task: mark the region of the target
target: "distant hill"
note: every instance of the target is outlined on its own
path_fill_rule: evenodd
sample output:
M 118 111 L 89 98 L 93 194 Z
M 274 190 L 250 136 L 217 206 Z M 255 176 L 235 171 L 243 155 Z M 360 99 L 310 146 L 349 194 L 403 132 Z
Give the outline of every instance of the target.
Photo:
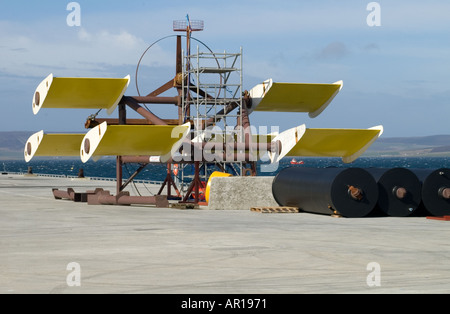
M 450 156 L 450 135 L 433 135 L 435 136 L 415 137 L 404 137 L 380 138 L 366 151 L 365 156 L 440 156 Z
M 369 157 L 374 156 L 450 156 L 450 135 L 433 135 L 435 136 L 415 137 L 404 137 L 380 138 L 369 148 L 363 156 Z M 26 141 L 34 132 L 27 132 L 0 132 L 0 160 L 8 160 L 23 159 L 23 152 Z
M 34 132 L 19 131 L 21 132 L 0 132 L 0 160 L 18 159 L 23 158 L 23 153 L 26 142 L 28 139 Z

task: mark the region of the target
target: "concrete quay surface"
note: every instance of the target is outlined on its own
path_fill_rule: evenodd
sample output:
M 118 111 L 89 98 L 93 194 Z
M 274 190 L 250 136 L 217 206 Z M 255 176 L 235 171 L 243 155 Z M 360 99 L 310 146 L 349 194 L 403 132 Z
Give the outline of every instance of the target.
M 64 189 L 72 186 L 79 193 L 97 187 L 110 188 L 114 192 L 114 183 L 73 179 L 59 179 L 0 174 L 0 294 L 44 293 L 67 294 L 104 293 L 133 294 L 308 294 L 316 293 L 337 294 L 359 293 L 364 294 L 393 293 L 450 293 L 450 222 L 418 218 L 373 218 L 347 219 L 303 213 L 263 214 L 249 211 L 159 208 L 148 206 L 90 206 L 86 204 L 54 199 L 50 189 L 54 187 Z

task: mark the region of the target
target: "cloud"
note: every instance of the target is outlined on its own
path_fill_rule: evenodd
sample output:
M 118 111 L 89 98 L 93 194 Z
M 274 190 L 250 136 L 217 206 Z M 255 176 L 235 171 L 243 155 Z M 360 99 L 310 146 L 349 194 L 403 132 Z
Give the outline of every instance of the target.
M 345 57 L 350 53 L 346 45 L 342 42 L 332 42 L 325 47 L 319 52 L 316 54 L 316 58 L 320 60 L 337 60 L 341 59 Z
M 380 48 L 378 44 L 374 43 L 369 43 L 371 44 L 368 44 L 363 47 L 363 51 L 368 52 L 376 52 L 380 50 Z
M 0 49 L 0 59 L 5 61 L 0 68 L 4 72 L 25 77 L 36 76 L 45 76 L 53 72 L 58 76 L 116 76 L 116 73 L 111 73 L 109 68 L 120 66 L 136 65 L 142 52 L 148 47 L 147 43 L 141 38 L 125 30 L 113 31 L 102 30 L 94 31 L 89 31 L 83 28 L 73 28 L 65 27 L 61 30 L 57 30 L 50 34 L 43 32 L 39 35 L 35 33 L 31 25 L 28 32 L 21 28 L 20 33 L 0 31 L 0 41 L 5 43 Z M 143 60 L 143 64 L 150 65 L 157 59 L 158 65 L 172 64 L 174 60 L 168 58 L 164 50 L 156 44 L 151 51 L 154 58 Z M 123 73 L 124 76 L 132 73 Z
M 105 46 L 109 48 L 113 48 L 127 50 L 132 50 L 141 47 L 146 44 L 143 41 L 143 40 L 123 30 L 118 33 L 112 33 L 108 31 L 104 30 L 94 33 L 90 33 L 82 27 L 78 33 L 78 39 L 82 42 L 88 44 L 92 44 L 97 47 L 101 46 Z

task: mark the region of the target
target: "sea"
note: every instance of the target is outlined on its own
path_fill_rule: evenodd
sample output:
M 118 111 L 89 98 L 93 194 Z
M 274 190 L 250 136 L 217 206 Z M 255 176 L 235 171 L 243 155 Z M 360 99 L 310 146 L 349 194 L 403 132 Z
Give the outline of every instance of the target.
M 291 164 L 292 158 L 285 158 L 280 161 L 278 165 L 272 165 L 262 162 L 258 162 L 258 176 L 274 176 L 283 169 L 289 167 L 303 167 L 316 168 L 339 167 L 346 168 L 350 167 L 365 168 L 394 168 L 429 169 L 450 168 L 450 156 L 448 157 L 361 157 L 352 163 L 348 164 L 343 163 L 340 158 L 296 158 L 297 164 Z M 3 174 L 12 173 L 27 173 L 30 167 L 34 174 L 74 177 L 78 176 L 80 169 L 82 169 L 85 177 L 114 179 L 116 176 L 116 162 L 114 158 L 107 158 L 101 159 L 95 162 L 91 161 L 84 163 L 76 159 L 42 159 L 36 158 L 28 163 L 20 160 L 0 161 L 0 170 Z M 136 180 L 145 180 L 159 182 L 164 181 L 167 173 L 167 166 L 162 164 L 149 164 L 136 178 Z M 135 164 L 128 164 L 123 166 L 123 176 L 125 179 L 131 176 L 140 165 Z M 194 171 L 193 166 L 188 166 L 185 170 L 185 174 Z

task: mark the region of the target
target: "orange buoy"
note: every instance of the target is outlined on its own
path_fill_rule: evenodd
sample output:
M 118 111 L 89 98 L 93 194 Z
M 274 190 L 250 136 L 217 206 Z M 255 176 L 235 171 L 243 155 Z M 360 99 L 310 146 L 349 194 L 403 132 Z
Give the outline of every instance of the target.
M 179 165 L 177 164 L 173 164 L 173 173 L 176 177 L 178 175 L 179 167 Z

